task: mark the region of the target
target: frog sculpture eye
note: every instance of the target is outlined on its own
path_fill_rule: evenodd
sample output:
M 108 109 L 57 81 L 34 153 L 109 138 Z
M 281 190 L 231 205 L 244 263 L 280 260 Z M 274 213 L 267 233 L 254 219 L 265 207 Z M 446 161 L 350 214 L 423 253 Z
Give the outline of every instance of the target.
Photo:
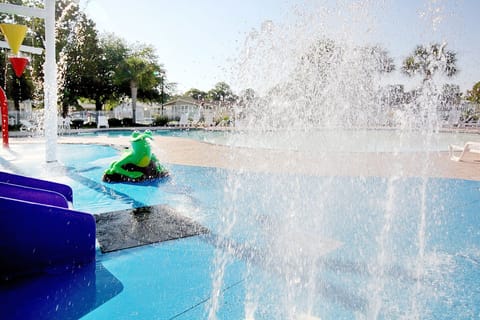
M 136 130 L 131 134 L 132 139 L 134 139 L 140 136 L 140 132 Z

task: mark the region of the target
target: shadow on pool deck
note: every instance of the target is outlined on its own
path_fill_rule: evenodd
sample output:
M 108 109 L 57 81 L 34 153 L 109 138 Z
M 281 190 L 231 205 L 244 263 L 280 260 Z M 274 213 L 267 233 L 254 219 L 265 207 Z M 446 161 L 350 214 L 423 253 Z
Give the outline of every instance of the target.
M 99 307 L 119 294 L 124 288 L 123 284 L 99 262 L 93 262 L 87 265 L 73 269 L 68 272 L 61 272 L 41 275 L 12 282 L 0 283 L 0 299 L 2 306 L 0 310 L 0 319 L 78 319 Z

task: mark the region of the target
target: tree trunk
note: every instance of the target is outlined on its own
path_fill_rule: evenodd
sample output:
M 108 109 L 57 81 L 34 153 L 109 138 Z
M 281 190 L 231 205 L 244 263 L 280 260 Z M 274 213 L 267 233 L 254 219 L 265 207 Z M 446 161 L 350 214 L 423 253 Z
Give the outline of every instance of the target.
M 68 114 L 69 108 L 68 104 L 64 103 L 62 103 L 62 116 L 65 118 Z
M 13 81 L 12 82 L 13 92 L 12 96 L 14 104 L 14 110 L 19 111 L 20 109 L 21 90 L 21 87 L 20 82 L 18 78 L 14 77 Z
M 95 101 L 95 107 L 96 111 L 100 111 L 102 110 L 102 106 L 103 106 L 102 102 L 100 98 L 96 98 Z
M 135 127 L 136 121 L 136 110 L 137 92 L 138 90 L 137 85 L 135 82 L 131 82 L 131 89 L 132 107 L 132 122 Z

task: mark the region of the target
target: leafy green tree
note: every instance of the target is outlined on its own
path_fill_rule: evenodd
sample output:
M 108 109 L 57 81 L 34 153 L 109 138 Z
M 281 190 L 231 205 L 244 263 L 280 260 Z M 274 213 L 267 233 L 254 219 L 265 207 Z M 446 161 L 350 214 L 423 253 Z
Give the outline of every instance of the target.
M 447 106 L 458 106 L 460 103 L 462 96 L 459 85 L 453 84 L 444 84 L 440 95 L 440 104 Z
M 90 74 L 92 87 L 86 92 L 84 96 L 95 101 L 96 109 L 97 111 L 102 110 L 108 101 L 116 101 L 121 95 L 122 90 L 115 84 L 115 79 L 114 75 L 117 67 L 127 56 L 129 50 L 125 41 L 111 33 L 99 35 L 98 44 L 98 55 L 95 61 L 98 64 L 95 66 L 96 72 L 95 74 Z
M 250 88 L 248 88 L 240 92 L 240 96 L 239 98 L 246 101 L 250 101 L 254 100 L 257 96 L 257 94 L 254 89 Z
M 150 90 L 155 90 L 160 84 L 160 78 L 158 75 L 162 73 L 162 66 L 157 62 L 158 58 L 153 47 L 150 46 L 140 45 L 129 50 L 126 57 L 118 66 L 115 71 L 114 79 L 115 83 L 123 88 L 128 86 L 130 90 L 130 94 L 132 101 L 133 122 L 136 123 L 136 106 L 139 89 L 144 93 Z
M 210 100 L 215 101 L 234 101 L 236 98 L 228 84 L 224 82 L 218 82 L 213 89 L 209 90 L 207 94 L 207 96 Z
M 258 101 L 259 98 L 256 92 L 252 88 L 248 88 L 246 89 L 241 91 L 236 101 L 235 106 L 238 109 L 243 109 L 250 106 L 257 101 Z
M 161 80 L 159 89 L 161 95 L 160 99 L 160 103 L 163 105 L 164 103 L 169 101 L 173 96 L 177 89 L 178 84 L 174 82 L 170 82 L 168 81 L 166 76 L 162 75 L 160 79 Z
M 103 78 L 105 71 L 102 62 L 103 53 L 100 47 L 97 32 L 95 28 L 95 24 L 83 14 L 79 14 L 76 22 L 71 33 L 71 39 L 67 42 L 60 55 L 60 59 L 58 63 L 60 69 L 59 74 L 61 80 L 59 93 L 61 98 L 64 114 L 68 111 L 67 107 L 70 105 L 77 105 L 78 98 L 82 97 L 94 100 L 96 105 L 96 110 L 101 110 L 104 101 L 102 100 L 105 86 L 104 84 L 106 79 Z
M 415 48 L 414 52 L 403 61 L 402 68 L 403 73 L 409 76 L 419 75 L 423 76 L 423 81 L 424 83 L 432 79 L 435 74 L 441 73 L 449 77 L 454 76 L 458 71 L 456 53 L 452 51 L 448 51 L 446 48 L 446 44 L 441 45 L 439 44 L 433 44 L 429 46 L 420 45 Z
M 324 73 L 328 73 L 328 70 L 335 66 L 339 64 L 342 59 L 343 51 L 345 51 L 332 40 L 330 39 L 320 39 L 314 43 L 310 46 L 305 54 L 301 57 L 298 65 L 298 69 L 303 70 L 306 68 L 310 70 L 314 67 L 317 69 L 317 72 Z
M 480 106 L 480 82 L 477 82 L 472 88 L 472 89 L 467 91 L 466 98 L 466 100 L 471 101 L 469 102 L 475 103 Z
M 192 88 L 190 89 L 184 93 L 184 96 L 186 96 L 196 100 L 201 100 L 206 97 L 207 97 L 207 93 L 198 89 L 194 88 Z

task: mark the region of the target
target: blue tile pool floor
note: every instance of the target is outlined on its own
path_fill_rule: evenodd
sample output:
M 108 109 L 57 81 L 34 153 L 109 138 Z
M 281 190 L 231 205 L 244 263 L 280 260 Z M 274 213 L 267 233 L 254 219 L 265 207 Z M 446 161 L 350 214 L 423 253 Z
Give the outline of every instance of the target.
M 389 181 L 385 178 L 301 177 L 299 184 L 289 185 L 285 180 L 298 179 L 289 175 L 276 175 L 241 173 L 235 175 L 236 182 L 243 186 L 235 194 L 236 204 L 224 194 L 231 172 L 219 169 L 166 164 L 172 177 L 157 184 L 108 184 L 101 182 L 101 175 L 110 162 L 118 156 L 118 151 L 108 146 L 74 145 L 59 145 L 59 163 L 56 172 L 14 154 L 0 154 L 0 169 L 53 180 L 69 184 L 74 189 L 74 208 L 85 212 L 98 213 L 158 204 L 166 204 L 210 229 L 210 234 L 186 238 L 103 254 L 98 251 L 96 263 L 67 273 L 55 273 L 0 286 L 0 319 L 206 319 L 212 298 L 215 257 L 222 251 L 228 258 L 220 292 L 221 298 L 217 319 L 245 319 L 253 291 L 255 296 L 255 319 L 290 319 L 289 308 L 277 307 L 284 301 L 295 300 L 296 314 L 301 319 L 343 319 L 369 318 L 372 307 L 372 288 L 382 287 L 382 308 L 375 319 L 408 318 L 414 300 L 420 300 L 421 319 L 470 319 L 480 317 L 480 182 L 460 180 L 408 178 Z M 296 262 L 271 253 L 272 233 L 281 232 L 285 218 L 283 211 L 292 201 L 306 214 L 299 219 L 310 219 L 313 213 L 322 210 L 322 236 L 337 243 L 333 249 L 321 254 L 294 255 Z M 397 190 L 390 206 L 402 213 L 389 218 L 388 257 L 380 270 L 375 269 L 379 248 L 378 240 L 385 225 L 385 193 L 392 186 Z M 288 281 L 289 271 L 283 265 L 314 266 L 316 286 L 304 290 Z M 418 241 L 418 213 L 422 206 L 426 208 L 425 243 L 423 256 L 419 259 Z M 238 221 L 227 235 L 224 231 L 225 223 L 223 213 L 234 207 Z M 300 235 L 307 238 L 319 231 L 304 224 L 296 238 L 287 240 L 302 245 Z M 415 271 L 420 259 L 424 272 L 420 279 Z M 29 152 L 41 152 L 41 146 L 28 145 Z M 288 194 L 302 194 L 297 200 L 285 199 Z M 424 201 L 419 201 L 419 190 L 426 189 Z M 11 151 L 21 154 L 28 151 L 20 147 Z M 321 198 L 327 184 L 329 197 Z M 303 273 L 295 272 L 302 284 Z

